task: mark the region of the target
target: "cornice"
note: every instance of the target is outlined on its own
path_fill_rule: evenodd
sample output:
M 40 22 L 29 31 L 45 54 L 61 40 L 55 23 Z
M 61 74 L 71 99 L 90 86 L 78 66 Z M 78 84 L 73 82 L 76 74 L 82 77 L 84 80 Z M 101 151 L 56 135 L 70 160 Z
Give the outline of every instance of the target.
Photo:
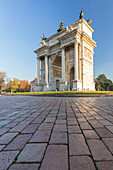
M 60 43 L 61 42 L 65 39 L 72 37 L 74 35 L 75 37 L 78 30 L 76 29 L 73 30 L 68 32 L 66 32 L 66 34 L 61 37 L 57 39 Z
M 45 40 L 45 42 L 47 42 L 57 36 L 65 32 L 66 30 L 66 28 L 63 29 L 63 30 L 54 34 Z
M 49 46 L 45 45 L 41 47 L 34 51 L 36 54 L 37 54 L 44 51 L 44 50 L 48 50 L 49 48 Z
M 84 32 L 82 32 L 81 36 L 81 40 L 85 40 L 89 42 L 94 48 L 96 47 L 96 43 L 89 35 Z

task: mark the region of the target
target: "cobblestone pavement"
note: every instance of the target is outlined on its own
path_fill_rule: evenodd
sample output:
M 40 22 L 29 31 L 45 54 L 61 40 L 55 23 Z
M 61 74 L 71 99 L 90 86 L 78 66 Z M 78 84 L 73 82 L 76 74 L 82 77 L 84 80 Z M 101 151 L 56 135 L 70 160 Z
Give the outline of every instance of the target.
M 67 169 L 76 170 L 93 170 L 97 169 L 102 170 L 113 170 L 113 98 L 72 98 L 65 98 L 43 97 L 4 96 L 0 96 L 0 170 L 4 170 L 8 169 L 13 170 L 35 170 L 39 169 L 44 170 L 69 170 Z

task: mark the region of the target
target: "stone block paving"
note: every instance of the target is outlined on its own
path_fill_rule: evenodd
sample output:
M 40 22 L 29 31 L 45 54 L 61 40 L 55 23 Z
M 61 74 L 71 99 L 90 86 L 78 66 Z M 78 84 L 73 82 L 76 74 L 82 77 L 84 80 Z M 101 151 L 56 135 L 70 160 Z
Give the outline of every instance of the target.
M 97 97 L 76 97 L 78 98 L 70 97 L 55 97 L 11 96 L 0 96 L 0 170 L 68 170 L 113 170 L 113 98 L 111 97 L 95 98 Z

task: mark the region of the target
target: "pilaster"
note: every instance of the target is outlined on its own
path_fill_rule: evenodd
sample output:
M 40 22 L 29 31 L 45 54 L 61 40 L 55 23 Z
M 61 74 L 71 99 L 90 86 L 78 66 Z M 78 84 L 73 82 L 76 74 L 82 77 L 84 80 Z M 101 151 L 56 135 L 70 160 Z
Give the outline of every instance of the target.
M 45 59 L 45 84 L 48 84 L 48 56 L 46 54 Z
M 82 83 L 80 79 L 80 73 L 81 75 L 80 68 L 80 55 L 81 53 L 80 52 L 79 45 L 77 41 L 77 39 L 74 44 L 74 76 L 73 87 L 73 91 L 81 91 L 82 89 Z
M 48 57 L 49 56 L 45 55 L 45 78 L 44 91 L 47 91 L 49 86 L 48 81 Z
M 66 69 L 65 71 L 65 48 L 63 46 L 62 50 L 61 54 L 62 52 L 62 79 L 60 83 L 60 89 L 61 91 L 66 90 L 67 90 L 67 82 L 65 80 L 65 75 L 66 77 L 65 73 Z
M 40 59 L 41 58 L 37 57 L 37 83 L 39 86 L 40 82 Z

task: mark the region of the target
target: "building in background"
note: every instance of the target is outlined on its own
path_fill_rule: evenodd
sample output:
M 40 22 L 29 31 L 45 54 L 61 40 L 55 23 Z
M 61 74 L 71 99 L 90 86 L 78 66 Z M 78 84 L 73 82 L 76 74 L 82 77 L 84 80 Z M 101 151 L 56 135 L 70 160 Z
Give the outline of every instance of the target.
M 31 80 L 31 86 L 30 91 L 32 92 L 36 92 L 37 90 L 37 78 L 36 76 L 32 82 Z
M 32 81 L 31 85 L 31 89 L 38 91 L 44 91 L 61 90 L 88 91 L 94 91 L 95 89 L 93 70 L 93 62 L 94 48 L 96 47 L 96 43 L 92 38 L 92 34 L 94 30 L 91 27 L 91 23 L 92 21 L 88 19 L 86 22 L 83 18 L 83 11 L 82 9 L 79 18 L 80 19 L 68 27 L 64 28 L 63 20 L 60 24 L 60 28 L 56 31 L 58 32 L 47 39 L 44 35 L 44 33 L 42 37 L 41 35 L 42 41 L 40 44 L 40 48 L 34 51 L 37 55 L 37 80 Z M 36 85 L 32 85 L 33 83 Z

